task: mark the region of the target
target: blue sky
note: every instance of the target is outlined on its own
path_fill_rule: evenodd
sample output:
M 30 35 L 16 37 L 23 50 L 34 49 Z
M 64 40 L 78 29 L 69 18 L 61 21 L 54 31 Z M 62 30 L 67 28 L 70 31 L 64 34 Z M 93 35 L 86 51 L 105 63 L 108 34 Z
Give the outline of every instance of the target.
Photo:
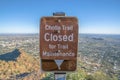
M 38 33 L 39 31 L 40 18 L 43 16 L 52 16 L 52 13 L 55 12 L 65 12 L 67 16 L 75 16 L 78 18 L 79 22 L 79 33 L 88 33 L 107 34 L 120 34 L 120 0 L 0 0 L 0 33 Z

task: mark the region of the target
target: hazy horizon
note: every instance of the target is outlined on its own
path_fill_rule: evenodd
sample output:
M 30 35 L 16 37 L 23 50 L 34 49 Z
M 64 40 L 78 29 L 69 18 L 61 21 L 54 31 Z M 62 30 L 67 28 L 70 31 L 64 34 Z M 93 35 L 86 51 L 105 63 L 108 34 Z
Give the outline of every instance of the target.
M 14 34 L 16 35 L 20 35 L 24 34 L 22 35 L 27 34 L 35 34 L 39 35 L 41 33 L 0 33 L 0 35 L 8 35 L 6 34 L 10 35 L 8 34 L 13 35 L 11 34 L 15 35 Z M 79 33 L 79 35 L 82 34 L 91 34 L 95 35 L 93 34 L 98 35 L 120 35 L 120 34 L 109 34 L 105 33 L 107 34 L 97 33 Z

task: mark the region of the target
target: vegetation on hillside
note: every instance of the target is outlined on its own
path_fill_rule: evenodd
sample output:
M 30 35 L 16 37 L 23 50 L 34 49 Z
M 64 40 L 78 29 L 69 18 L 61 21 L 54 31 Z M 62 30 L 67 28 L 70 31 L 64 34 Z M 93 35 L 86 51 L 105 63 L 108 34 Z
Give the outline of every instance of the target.
M 120 48 L 120 35 L 104 35 L 86 34 L 81 34 L 79 40 L 78 53 L 78 57 L 77 62 L 78 60 L 77 70 L 74 72 L 67 73 L 67 80 L 110 80 L 119 80 L 120 78 Z M 45 73 L 41 72 L 40 68 L 39 49 L 39 36 L 38 34 L 30 35 L 26 35 L 22 34 L 24 35 L 0 35 L 0 80 L 7 79 L 16 80 L 54 80 L 54 76 L 53 72 L 49 73 Z M 17 49 L 14 48 L 19 48 Z
M 15 78 L 13 79 L 21 78 L 31 75 L 36 74 L 34 73 L 39 73 L 38 77 L 39 75 L 39 79 L 40 78 L 44 77 L 45 74 L 40 72 L 40 67 L 39 60 L 38 60 L 29 54 L 28 54 L 21 50 L 17 49 L 16 48 L 13 52 L 9 53 L 9 54 L 13 53 L 11 54 L 15 53 L 14 54 L 13 56 L 17 54 L 19 54 L 19 56 L 15 59 L 17 60 L 9 60 L 10 57 L 11 59 L 11 57 L 7 55 L 8 56 L 4 56 L 10 61 L 0 60 L 0 79 L 6 79 Z M 36 77 L 35 75 L 34 78 Z M 6 55 L 5 53 L 4 55 Z

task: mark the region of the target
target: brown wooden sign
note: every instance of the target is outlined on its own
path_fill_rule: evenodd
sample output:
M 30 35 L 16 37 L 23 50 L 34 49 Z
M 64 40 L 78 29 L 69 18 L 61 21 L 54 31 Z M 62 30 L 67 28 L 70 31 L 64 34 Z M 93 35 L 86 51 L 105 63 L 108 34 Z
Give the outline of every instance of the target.
M 78 22 L 76 18 L 74 17 L 64 17 L 56 16 L 54 17 L 45 17 L 41 18 L 40 27 L 40 54 L 41 60 L 42 70 L 47 71 L 74 71 L 76 69 L 77 61 L 77 55 L 78 39 Z M 60 68 L 58 66 L 59 64 Z

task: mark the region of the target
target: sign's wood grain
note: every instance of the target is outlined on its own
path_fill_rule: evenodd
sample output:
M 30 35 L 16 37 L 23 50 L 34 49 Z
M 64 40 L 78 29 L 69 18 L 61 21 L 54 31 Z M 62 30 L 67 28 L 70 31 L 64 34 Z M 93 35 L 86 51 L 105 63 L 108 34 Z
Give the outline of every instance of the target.
M 78 20 L 74 17 L 60 17 L 56 16 L 58 17 L 45 17 L 41 18 L 40 27 L 40 56 L 42 60 L 41 59 L 42 63 L 42 69 L 46 71 L 74 71 L 76 69 L 77 53 L 78 49 L 77 51 L 78 43 Z M 61 66 L 61 70 L 58 70 L 58 68 L 54 61 L 55 60 L 65 60 L 62 64 Z

